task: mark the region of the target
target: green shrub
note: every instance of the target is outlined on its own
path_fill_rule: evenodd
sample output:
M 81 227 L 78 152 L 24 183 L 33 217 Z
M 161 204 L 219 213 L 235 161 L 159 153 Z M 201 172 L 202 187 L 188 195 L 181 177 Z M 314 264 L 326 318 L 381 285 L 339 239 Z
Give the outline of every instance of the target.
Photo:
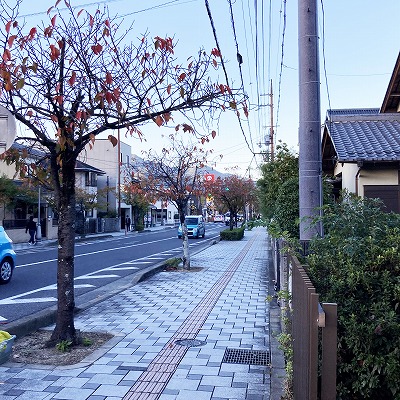
M 240 228 L 236 228 L 232 230 L 227 229 L 220 232 L 220 239 L 223 240 L 231 241 L 240 240 L 244 237 L 244 230 L 245 230 L 244 226 Z
M 144 230 L 144 225 L 142 224 L 136 224 L 135 226 L 135 230 L 140 232 Z
M 400 307 L 400 215 L 383 213 L 377 201 L 362 199 L 346 195 L 344 200 L 338 204 L 332 205 L 324 209 L 325 216 L 323 217 L 325 237 L 311 241 L 310 246 L 311 254 L 307 257 L 308 271 L 322 302 L 338 302 L 338 380 L 337 391 L 339 399 L 400 399 Z

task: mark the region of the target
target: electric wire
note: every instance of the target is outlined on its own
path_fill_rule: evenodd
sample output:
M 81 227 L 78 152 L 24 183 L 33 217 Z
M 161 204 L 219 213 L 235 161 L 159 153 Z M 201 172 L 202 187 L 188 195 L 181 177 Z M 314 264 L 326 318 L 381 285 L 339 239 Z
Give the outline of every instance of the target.
M 329 88 L 326 64 L 325 49 L 325 16 L 323 0 L 321 0 L 322 20 L 322 46 L 323 64 L 325 80 L 327 95 L 328 103 L 328 107 L 330 111 L 331 109 L 331 105 Z
M 279 121 L 280 104 L 281 98 L 281 88 L 283 71 L 284 59 L 285 36 L 286 30 L 286 4 L 287 0 L 283 0 L 283 24 L 282 35 L 281 54 L 280 71 L 279 75 L 278 92 L 277 110 L 276 117 L 276 127 L 275 131 L 278 131 Z
M 243 60 L 242 56 L 239 51 L 239 47 L 236 32 L 235 23 L 232 5 L 232 1 L 228 0 L 230 11 L 232 30 L 233 30 L 234 38 L 237 54 L 237 58 L 240 74 L 241 83 L 241 87 L 246 95 L 247 98 L 248 96 L 245 89 L 245 88 L 242 71 L 242 66 Z M 251 147 L 252 154 L 253 153 L 254 153 L 252 134 L 250 127 L 250 125 L 248 124 Z M 247 120 L 248 122 L 248 117 Z
M 230 86 L 228 76 L 225 65 L 222 55 L 223 54 L 221 50 L 216 32 L 216 30 L 208 0 L 205 0 L 205 4 L 208 16 L 211 26 L 215 42 L 218 50 L 221 55 L 221 63 L 225 77 L 227 85 Z M 253 152 L 250 146 L 245 133 L 239 116 L 237 114 L 237 117 L 242 134 L 245 140 L 247 146 L 251 153 L 253 154 Z

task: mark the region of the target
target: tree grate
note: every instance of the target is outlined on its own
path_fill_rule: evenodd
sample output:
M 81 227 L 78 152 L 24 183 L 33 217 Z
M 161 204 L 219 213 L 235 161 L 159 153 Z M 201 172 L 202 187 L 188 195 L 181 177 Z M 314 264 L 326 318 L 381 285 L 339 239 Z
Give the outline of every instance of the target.
M 227 363 L 237 364 L 256 365 L 266 365 L 266 366 L 270 365 L 271 360 L 270 359 L 270 354 L 268 351 L 260 350 L 236 349 L 226 348 L 222 362 Z

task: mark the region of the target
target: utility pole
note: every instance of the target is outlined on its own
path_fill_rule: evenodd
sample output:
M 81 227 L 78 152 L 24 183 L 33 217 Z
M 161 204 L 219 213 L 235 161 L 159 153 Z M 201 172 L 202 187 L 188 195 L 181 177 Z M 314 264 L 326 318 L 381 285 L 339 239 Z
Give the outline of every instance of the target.
M 270 96 L 271 100 L 270 101 L 270 134 L 270 160 L 273 161 L 274 161 L 274 133 L 273 114 L 273 93 L 272 80 L 271 78 L 270 89 Z
M 320 208 L 322 204 L 321 153 L 321 139 L 320 90 L 318 39 L 318 31 L 317 0 L 299 0 L 298 7 L 299 72 L 299 193 L 300 239 L 305 246 L 309 240 L 316 235 L 323 236 L 322 223 L 312 227 L 312 219 L 320 215 Z

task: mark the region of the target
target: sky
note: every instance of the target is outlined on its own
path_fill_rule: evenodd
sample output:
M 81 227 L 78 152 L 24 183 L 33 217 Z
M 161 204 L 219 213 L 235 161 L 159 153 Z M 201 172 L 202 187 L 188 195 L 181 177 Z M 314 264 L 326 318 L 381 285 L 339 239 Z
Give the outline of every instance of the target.
M 177 42 L 175 53 L 184 60 L 191 55 L 195 55 L 200 48 L 211 51 L 216 45 L 217 40 L 222 53 L 231 87 L 236 88 L 242 87 L 248 96 L 250 105 L 249 119 L 242 121 L 242 131 L 236 118 L 232 113 L 225 113 L 216 125 L 217 137 L 207 145 L 214 152 L 208 164 L 220 172 L 232 171 L 235 166 L 240 175 L 257 179 L 260 175 L 259 166 L 266 160 L 267 144 L 272 120 L 275 147 L 280 141 L 287 144 L 294 152 L 298 152 L 299 98 L 298 67 L 298 1 L 286 0 L 175 0 L 112 0 L 95 2 L 91 0 L 70 0 L 71 5 L 91 11 L 106 5 L 111 15 L 119 17 L 124 26 L 133 25 L 128 37 L 134 42 L 147 31 L 152 36 L 172 36 Z M 400 49 L 399 0 L 346 0 L 318 1 L 321 114 L 322 123 L 328 109 L 353 108 L 380 108 Z M 161 148 L 163 129 L 148 123 L 142 130 L 146 138 L 146 143 L 125 137 L 121 140 L 131 145 L 133 153 L 140 155 L 142 150 Z M 46 10 L 54 4 L 54 0 L 23 0 L 21 11 L 28 24 L 33 24 L 42 18 L 47 20 Z M 208 2 L 215 35 L 206 7 Z M 239 67 L 237 52 L 242 56 L 243 62 Z

